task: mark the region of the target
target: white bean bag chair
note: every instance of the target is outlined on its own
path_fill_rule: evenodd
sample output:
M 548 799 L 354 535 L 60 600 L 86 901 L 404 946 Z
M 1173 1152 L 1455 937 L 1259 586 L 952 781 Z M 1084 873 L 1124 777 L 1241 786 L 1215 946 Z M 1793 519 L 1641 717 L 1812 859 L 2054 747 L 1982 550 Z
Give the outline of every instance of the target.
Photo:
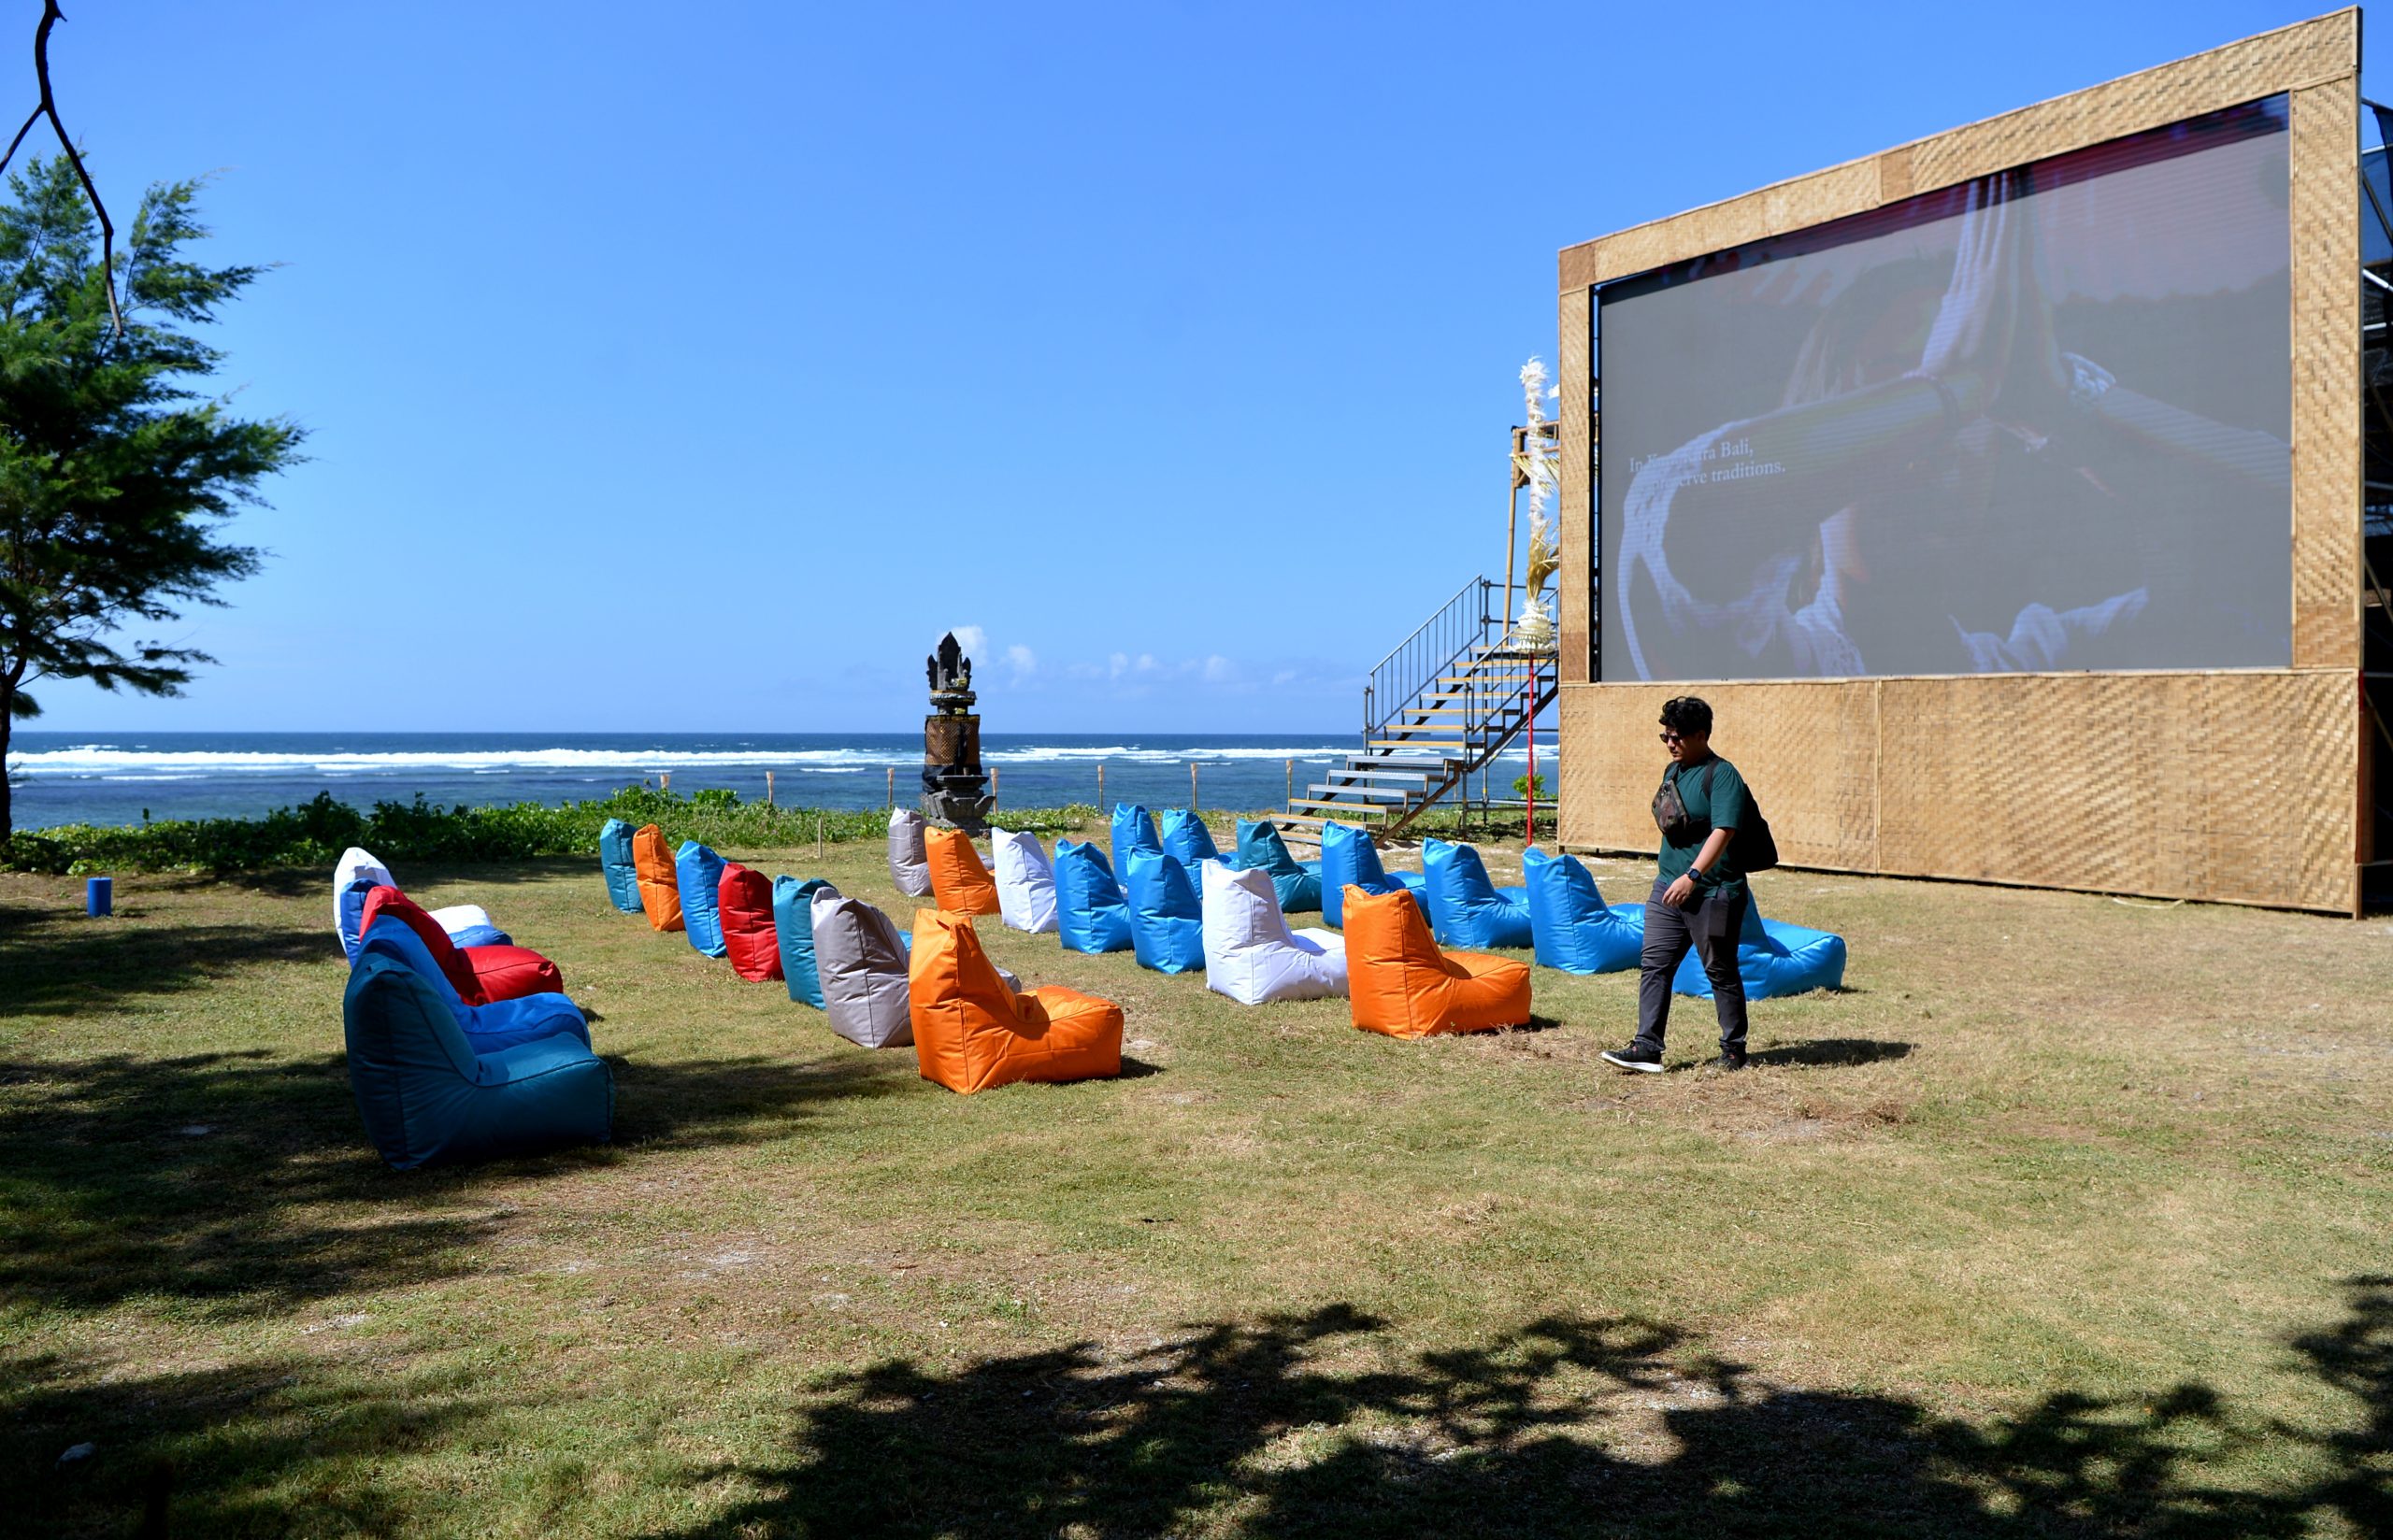
M 1239 871 L 1219 860 L 1203 861 L 1203 937 L 1208 987 L 1247 1006 L 1281 1001 L 1345 997 L 1348 992 L 1345 942 L 1336 934 L 1319 928 L 1292 932 L 1281 908 L 1270 871 Z
M 334 884 L 336 929 L 347 958 L 354 963 L 361 943 L 360 925 L 365 894 L 374 886 L 387 886 L 404 891 L 391 871 L 368 851 L 353 847 L 346 848 L 337 866 Z M 468 931 L 494 929 L 489 914 L 480 905 L 459 905 L 430 911 L 430 917 L 452 939 Z
M 918 812 L 903 807 L 892 809 L 887 838 L 888 863 L 893 882 L 903 895 L 918 898 L 934 896 L 927 858 L 924 818 Z
M 1058 928 L 1056 888 L 1052 863 L 1036 835 L 996 828 L 991 833 L 996 883 L 1003 924 L 1031 934 L 1054 933 Z

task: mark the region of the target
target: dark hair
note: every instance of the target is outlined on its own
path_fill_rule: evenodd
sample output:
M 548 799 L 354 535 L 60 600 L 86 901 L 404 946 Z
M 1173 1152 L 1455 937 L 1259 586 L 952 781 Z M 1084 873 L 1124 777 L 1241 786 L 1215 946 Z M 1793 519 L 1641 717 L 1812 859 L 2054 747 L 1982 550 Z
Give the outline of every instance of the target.
M 1661 706 L 1659 721 L 1666 729 L 1684 734 L 1708 734 L 1712 729 L 1713 716 L 1712 708 L 1702 698 L 1692 696 L 1671 698 Z

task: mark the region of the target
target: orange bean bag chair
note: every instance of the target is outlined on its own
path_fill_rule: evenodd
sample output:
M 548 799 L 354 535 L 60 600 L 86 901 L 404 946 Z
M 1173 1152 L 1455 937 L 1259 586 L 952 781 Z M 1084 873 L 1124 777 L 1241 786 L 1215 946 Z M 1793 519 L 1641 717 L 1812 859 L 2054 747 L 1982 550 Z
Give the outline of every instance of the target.
M 1017 1081 L 1068 1081 L 1119 1075 L 1125 1016 L 1119 1005 L 1055 985 L 1020 992 L 1008 985 L 988 958 L 968 918 L 936 909 L 916 912 L 909 977 L 910 1020 L 922 1076 L 961 1094 Z M 933 847 L 933 871 L 939 870 L 939 854 Z
M 1532 990 L 1527 962 L 1473 952 L 1441 952 L 1433 939 L 1418 902 L 1406 891 L 1377 896 L 1350 884 L 1341 894 L 1352 1018 L 1354 1027 L 1409 1039 L 1436 1034 L 1479 1031 L 1527 1023 Z
M 996 882 L 965 832 L 955 829 L 933 827 L 925 831 L 927 860 L 936 904 L 940 912 L 965 915 L 1000 915 L 1001 904 Z
M 674 853 L 657 824 L 643 825 L 634 835 L 634 857 L 641 903 L 653 931 L 673 932 L 684 929 Z
M 728 956 L 737 975 L 748 981 L 773 981 L 784 978 L 773 905 L 773 883 L 767 876 L 735 862 L 726 863 L 718 885 L 719 912 Z
M 539 993 L 565 991 L 557 964 L 533 949 L 511 945 L 456 947 L 437 920 L 393 887 L 379 884 L 368 891 L 361 914 L 361 934 L 384 914 L 395 918 L 416 934 L 452 989 L 468 1007 Z

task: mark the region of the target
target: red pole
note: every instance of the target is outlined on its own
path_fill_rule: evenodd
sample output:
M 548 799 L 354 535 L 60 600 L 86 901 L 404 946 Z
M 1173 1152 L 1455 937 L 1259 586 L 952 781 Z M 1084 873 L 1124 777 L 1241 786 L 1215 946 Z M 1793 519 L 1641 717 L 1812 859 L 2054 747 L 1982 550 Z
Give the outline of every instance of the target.
M 1536 707 L 1536 687 L 1537 659 L 1532 655 L 1529 681 L 1526 687 L 1527 702 L 1527 773 L 1525 785 L 1526 808 L 1525 831 L 1525 845 L 1534 846 L 1534 824 L 1537 796 L 1536 775 L 1534 714 Z

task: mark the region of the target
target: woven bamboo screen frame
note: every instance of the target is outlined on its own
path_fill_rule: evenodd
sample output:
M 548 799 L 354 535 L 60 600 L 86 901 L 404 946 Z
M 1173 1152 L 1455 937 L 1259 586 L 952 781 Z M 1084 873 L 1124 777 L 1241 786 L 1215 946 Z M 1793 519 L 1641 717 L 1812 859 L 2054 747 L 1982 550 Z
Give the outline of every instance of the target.
M 1654 850 L 1647 806 L 1661 763 L 1652 734 L 1659 703 L 1672 693 L 1701 692 L 1718 711 L 1717 743 L 1755 785 L 1789 865 L 2357 912 L 2364 838 L 2360 667 L 2359 11 L 2346 9 L 1561 251 L 1561 841 L 1574 848 Z M 1612 279 L 1872 208 L 2023 164 L 2281 93 L 2290 95 L 2293 668 L 2286 670 L 2003 676 L 1646 685 L 1591 682 L 1590 325 L 1593 288 Z

